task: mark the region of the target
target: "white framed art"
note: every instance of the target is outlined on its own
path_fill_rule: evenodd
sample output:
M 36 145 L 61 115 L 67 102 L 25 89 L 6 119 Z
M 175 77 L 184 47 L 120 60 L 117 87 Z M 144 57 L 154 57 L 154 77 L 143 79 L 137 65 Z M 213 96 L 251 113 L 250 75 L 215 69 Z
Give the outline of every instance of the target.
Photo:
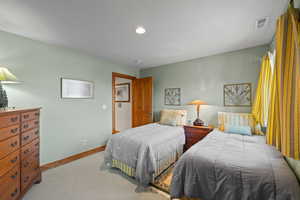
M 94 97 L 94 83 L 91 81 L 78 80 L 74 79 L 65 78 L 61 78 L 61 98 L 83 99 L 95 98 Z

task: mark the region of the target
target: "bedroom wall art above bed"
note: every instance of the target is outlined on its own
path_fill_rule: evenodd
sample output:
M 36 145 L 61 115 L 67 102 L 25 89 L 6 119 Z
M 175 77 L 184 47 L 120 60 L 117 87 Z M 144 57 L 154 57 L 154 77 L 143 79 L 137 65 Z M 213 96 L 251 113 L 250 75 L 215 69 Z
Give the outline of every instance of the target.
M 226 84 L 225 83 L 223 92 L 224 96 L 224 106 L 243 107 L 243 106 L 250 107 L 252 106 L 251 83 L 241 83 L 239 84 Z
M 181 88 L 166 88 L 165 91 L 165 96 L 164 101 L 165 99 L 165 105 L 178 106 L 182 105 L 181 104 Z

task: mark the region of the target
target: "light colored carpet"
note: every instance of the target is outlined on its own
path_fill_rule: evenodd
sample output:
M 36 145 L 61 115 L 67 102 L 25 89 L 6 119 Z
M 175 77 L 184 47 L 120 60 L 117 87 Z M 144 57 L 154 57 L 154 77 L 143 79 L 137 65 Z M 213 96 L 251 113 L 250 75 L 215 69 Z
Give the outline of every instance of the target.
M 70 163 L 47 171 L 43 173 L 41 183 L 33 186 L 31 190 L 26 194 L 23 200 L 166 200 L 166 198 L 149 190 L 148 191 L 136 192 L 137 185 L 134 180 L 123 175 L 118 170 L 110 169 L 111 170 L 101 169 L 103 162 L 103 157 L 104 153 L 101 152 L 90 156 Z

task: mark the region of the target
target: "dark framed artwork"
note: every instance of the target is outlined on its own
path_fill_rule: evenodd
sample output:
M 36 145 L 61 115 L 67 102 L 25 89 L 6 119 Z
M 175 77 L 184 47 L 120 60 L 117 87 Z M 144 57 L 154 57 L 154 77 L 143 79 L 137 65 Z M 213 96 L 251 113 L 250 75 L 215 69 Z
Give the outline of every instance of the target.
M 130 83 L 119 83 L 121 84 L 116 84 L 115 87 L 115 102 L 130 102 Z
M 242 83 L 238 84 L 225 84 L 223 94 L 224 92 L 224 106 L 233 107 L 251 107 L 252 105 L 252 92 L 251 83 Z
M 61 78 L 61 98 L 81 99 L 87 99 L 94 98 L 94 83 L 91 81 L 80 80 L 74 79 L 65 78 Z
M 179 88 L 166 88 L 165 91 L 165 105 L 180 106 L 181 104 L 181 89 Z

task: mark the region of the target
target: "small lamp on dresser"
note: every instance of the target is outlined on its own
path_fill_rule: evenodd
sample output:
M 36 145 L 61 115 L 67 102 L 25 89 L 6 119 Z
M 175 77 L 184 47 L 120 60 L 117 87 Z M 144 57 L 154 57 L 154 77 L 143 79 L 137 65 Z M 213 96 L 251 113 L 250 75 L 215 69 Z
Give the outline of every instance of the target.
M 5 90 L 3 89 L 2 84 L 13 83 L 17 83 L 17 79 L 16 76 L 11 73 L 8 69 L 4 67 L 0 67 L 0 109 L 7 108 L 8 106 L 8 100 L 7 95 Z
M 196 107 L 197 113 L 197 117 L 195 121 L 193 123 L 194 126 L 204 126 L 204 122 L 199 118 L 200 108 L 201 105 L 206 105 L 206 102 L 205 102 L 201 100 L 195 100 L 190 102 L 189 101 L 188 105 L 195 105 Z

